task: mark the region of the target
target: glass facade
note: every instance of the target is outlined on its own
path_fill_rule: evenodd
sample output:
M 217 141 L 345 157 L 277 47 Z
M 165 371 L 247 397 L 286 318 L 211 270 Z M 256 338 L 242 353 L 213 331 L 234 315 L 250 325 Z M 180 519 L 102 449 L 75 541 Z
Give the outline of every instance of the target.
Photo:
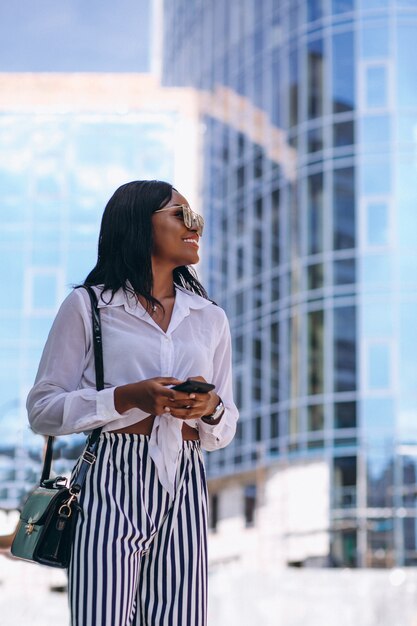
M 106 89 L 126 89 L 126 83 L 106 74 L 100 79 L 89 78 L 87 89 L 82 88 L 83 105 L 74 107 L 73 77 L 60 76 L 55 85 L 53 77 L 45 84 L 45 76 L 31 84 L 30 98 L 36 104 L 45 88 L 50 98 L 47 113 L 31 103 L 23 112 L 20 98 L 6 110 L 0 110 L 0 248 L 2 287 L 0 338 L 0 419 L 0 508 L 14 508 L 39 476 L 39 462 L 43 439 L 32 434 L 28 427 L 25 403 L 27 392 L 33 383 L 42 349 L 58 306 L 74 284 L 81 283 L 95 263 L 100 220 L 104 206 L 116 187 L 127 181 L 143 178 L 178 179 L 181 174 L 181 152 L 176 146 L 179 131 L 189 159 L 193 120 L 181 113 L 180 99 L 169 97 L 169 93 L 155 92 L 151 106 L 134 105 L 131 111 L 103 112 L 101 98 L 106 96 Z M 55 468 L 59 472 L 68 471 L 72 444 L 76 448 L 86 439 L 80 435 L 71 445 L 69 438 L 61 439 L 56 448 L 67 446 Z M 12 89 L 13 79 L 2 76 L 2 89 Z M 134 86 L 140 85 L 140 76 L 135 76 Z M 190 137 L 183 132 L 186 120 Z
M 331 468 L 331 562 L 351 566 L 415 565 L 417 561 L 415 466 L 417 455 L 417 216 L 416 205 L 417 71 L 413 52 L 417 52 L 417 5 L 401 0 L 212 0 L 172 0 L 165 2 L 164 79 L 167 85 L 192 85 L 201 91 L 205 130 L 204 203 L 212 209 L 207 217 L 207 270 L 209 294 L 228 311 L 234 342 L 235 391 L 242 416 L 233 445 L 207 457 L 210 477 L 252 470 L 260 460 L 324 458 Z

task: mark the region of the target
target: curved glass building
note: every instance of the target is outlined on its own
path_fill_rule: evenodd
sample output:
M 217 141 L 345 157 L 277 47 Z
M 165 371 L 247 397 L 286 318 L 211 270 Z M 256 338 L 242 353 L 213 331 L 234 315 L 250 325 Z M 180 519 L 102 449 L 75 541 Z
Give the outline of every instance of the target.
M 200 91 L 204 131 L 204 165 L 203 192 L 208 234 L 205 242 L 206 272 L 210 295 L 228 310 L 234 339 L 235 389 L 242 416 L 234 444 L 207 457 L 210 478 L 242 474 L 262 465 L 300 463 L 319 458 L 327 464 L 329 476 L 328 558 L 333 565 L 372 566 L 417 565 L 416 477 L 417 473 L 417 113 L 417 4 L 412 0 L 170 0 L 165 2 L 164 75 L 165 84 L 194 86 Z

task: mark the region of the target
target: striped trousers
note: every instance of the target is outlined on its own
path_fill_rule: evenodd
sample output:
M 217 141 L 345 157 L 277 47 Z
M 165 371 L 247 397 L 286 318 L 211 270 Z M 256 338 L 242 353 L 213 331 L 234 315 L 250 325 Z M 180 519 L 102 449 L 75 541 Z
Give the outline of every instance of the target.
M 72 626 L 206 626 L 207 604 L 207 490 L 200 441 L 184 441 L 177 469 L 175 494 L 173 499 L 159 482 L 155 465 L 148 453 L 148 437 L 143 435 L 103 433 L 100 438 L 96 462 L 90 469 L 80 497 L 82 512 L 78 517 L 69 575 L 69 597 Z

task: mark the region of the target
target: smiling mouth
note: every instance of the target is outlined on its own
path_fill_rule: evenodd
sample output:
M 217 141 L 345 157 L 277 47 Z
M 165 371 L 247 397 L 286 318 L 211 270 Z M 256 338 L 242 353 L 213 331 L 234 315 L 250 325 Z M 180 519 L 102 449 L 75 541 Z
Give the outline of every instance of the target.
M 188 239 L 183 239 L 184 242 L 195 246 L 198 247 L 199 247 L 198 241 L 195 239 L 190 238 Z

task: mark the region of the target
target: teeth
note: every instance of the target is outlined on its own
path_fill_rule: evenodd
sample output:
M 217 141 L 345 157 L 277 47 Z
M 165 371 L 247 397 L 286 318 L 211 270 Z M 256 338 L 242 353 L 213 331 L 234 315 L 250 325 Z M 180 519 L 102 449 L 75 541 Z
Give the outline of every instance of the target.
M 194 239 L 184 239 L 185 242 L 189 242 L 196 243 L 198 242 Z

